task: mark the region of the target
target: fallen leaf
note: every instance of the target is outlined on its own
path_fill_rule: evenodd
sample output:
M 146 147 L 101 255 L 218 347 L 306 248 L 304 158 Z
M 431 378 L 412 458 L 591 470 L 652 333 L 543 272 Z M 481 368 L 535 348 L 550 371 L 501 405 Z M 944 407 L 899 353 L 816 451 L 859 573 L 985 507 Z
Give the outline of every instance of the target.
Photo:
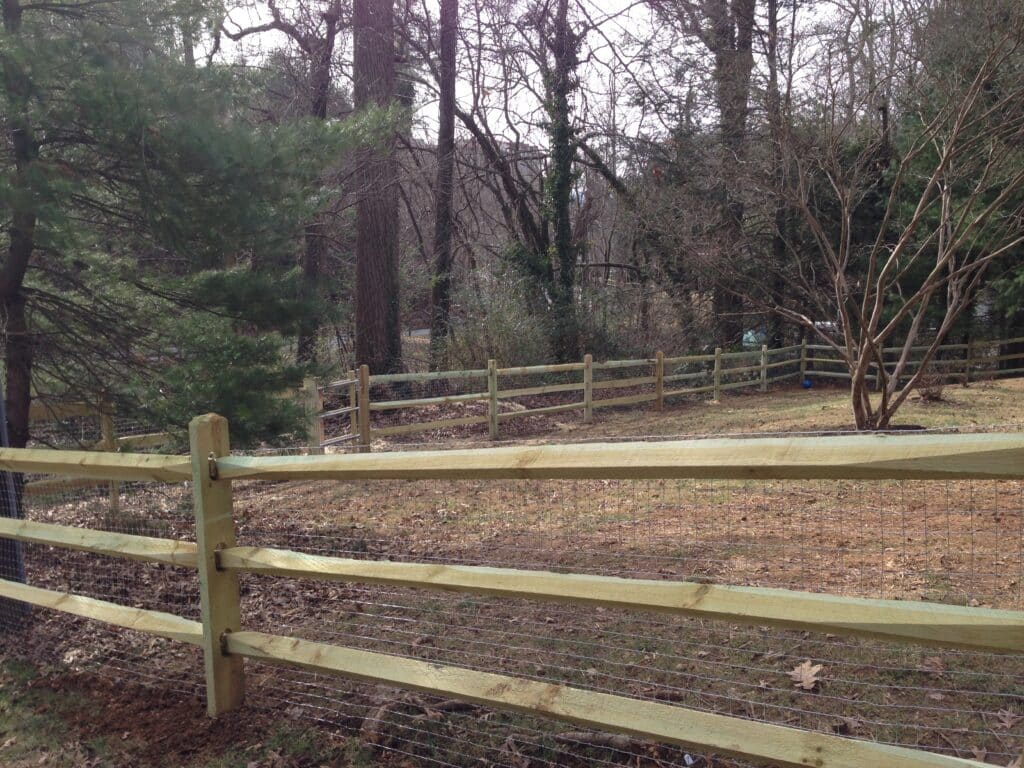
M 789 674 L 795 686 L 809 691 L 814 690 L 818 687 L 821 681 L 819 675 L 822 671 L 824 665 L 818 664 L 813 664 L 810 660 L 806 660 L 793 669 Z

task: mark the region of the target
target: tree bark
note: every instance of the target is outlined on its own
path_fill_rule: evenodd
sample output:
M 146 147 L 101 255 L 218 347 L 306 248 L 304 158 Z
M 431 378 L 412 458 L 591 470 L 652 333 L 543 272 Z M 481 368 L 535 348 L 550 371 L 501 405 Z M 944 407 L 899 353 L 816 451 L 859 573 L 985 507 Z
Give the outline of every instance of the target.
M 439 53 L 440 65 L 439 89 L 440 93 L 437 156 L 438 167 L 435 188 L 435 221 L 433 251 L 434 263 L 431 302 L 430 370 L 441 370 L 445 360 L 450 332 L 450 321 L 453 259 L 453 185 L 455 154 L 455 110 L 456 50 L 458 27 L 458 0 L 441 0 Z
M 15 163 L 13 185 L 22 192 L 16 197 L 20 201 L 11 214 L 7 259 L 0 270 L 0 310 L 5 327 L 6 341 L 5 359 L 7 376 L 6 397 L 8 435 L 12 447 L 25 447 L 29 438 L 29 417 L 33 352 L 33 341 L 27 325 L 24 280 L 35 246 L 36 213 L 32 203 L 31 178 L 33 164 L 38 160 L 38 147 L 33 133 L 28 104 L 30 96 L 27 92 L 29 78 L 21 76 L 18 63 L 5 56 L 5 86 L 12 109 L 8 119 L 10 127 L 10 141 Z M 18 0 L 3 0 L 3 17 L 5 32 L 16 36 L 21 29 L 22 8 Z
M 573 236 L 571 202 L 573 183 L 573 164 L 576 149 L 571 121 L 569 97 L 575 87 L 576 47 L 575 37 L 569 28 L 568 11 L 568 0 L 558 0 L 554 22 L 554 39 L 551 47 L 554 61 L 549 98 L 550 102 L 551 168 L 549 191 L 553 213 L 554 237 L 553 242 L 558 271 L 553 300 L 553 345 L 556 356 L 563 361 L 579 359 L 579 332 L 575 309 L 575 285 L 577 249 Z
M 378 151 L 367 151 L 361 160 L 359 175 L 361 195 L 357 204 L 356 273 L 356 363 L 368 365 L 374 373 L 396 372 L 402 369 L 399 288 L 399 264 L 397 179 L 393 138 Z M 354 0 L 352 15 L 354 34 L 354 99 L 356 111 L 375 105 L 386 107 L 390 105 L 395 89 L 394 11 L 391 0 Z
M 324 36 L 311 45 L 311 58 L 310 62 L 312 90 L 310 109 L 311 116 L 318 120 L 326 120 L 330 95 L 332 59 L 341 12 L 335 7 L 324 13 L 325 29 Z M 301 262 L 303 299 L 314 303 L 320 292 L 321 275 L 325 249 L 325 227 L 321 220 L 313 220 L 306 226 L 304 236 L 304 250 Z M 299 362 L 315 363 L 317 356 L 317 340 L 319 329 L 317 313 L 308 314 L 298 330 L 297 349 L 297 358 Z
M 745 207 L 739 191 L 747 133 L 747 120 L 753 57 L 752 41 L 755 18 L 755 0 L 712 0 L 704 4 L 711 25 L 705 40 L 715 60 L 714 73 L 715 95 L 720 121 L 721 159 L 721 182 L 717 192 L 720 208 L 721 258 L 736 262 L 742 247 Z M 731 279 L 719 277 L 714 288 L 714 307 L 716 318 L 718 343 L 726 346 L 740 342 L 744 330 L 742 318 L 743 303 Z

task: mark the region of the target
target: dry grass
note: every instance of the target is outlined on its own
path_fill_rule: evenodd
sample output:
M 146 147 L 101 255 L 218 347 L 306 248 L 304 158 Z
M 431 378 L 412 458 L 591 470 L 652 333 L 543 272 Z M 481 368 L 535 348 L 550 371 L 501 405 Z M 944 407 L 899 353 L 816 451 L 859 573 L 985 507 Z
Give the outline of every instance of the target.
M 336 555 L 507 566 L 802 589 L 850 595 L 1020 608 L 1024 602 L 1024 484 L 1012 482 L 740 482 L 593 481 L 383 482 L 354 483 L 237 483 L 236 504 L 240 542 Z M 1024 745 L 1024 657 L 954 652 L 639 613 L 358 585 L 318 584 L 253 577 L 243 580 L 246 627 L 579 686 L 800 727 L 917 746 L 1006 765 Z M 685 752 L 636 742 L 598 747 L 559 725 L 297 672 L 289 673 L 251 664 L 250 701 L 261 710 L 342 730 L 384 764 L 478 766 L 687 765 Z M 819 389 L 728 396 L 720 403 L 688 403 L 657 414 L 642 410 L 600 411 L 594 425 L 548 420 L 549 433 L 534 432 L 531 439 L 596 439 L 623 436 L 836 430 L 849 427 L 845 392 Z M 196 658 L 176 647 L 45 613 L 35 626 L 33 653 L 75 669 L 89 669 L 188 692 L 196 686 Z M 139 606 L 195 615 L 195 581 L 175 569 L 121 564 L 37 547 L 29 549 L 32 581 Z M 108 516 L 102 498 L 52 500 L 38 510 L 52 521 L 188 538 L 188 488 L 134 489 L 125 496 L 122 517 Z M 1023 381 L 948 388 L 943 403 L 909 403 L 902 422 L 937 427 L 1015 422 Z M 822 666 L 821 683 L 812 690 L 795 688 L 789 674 L 806 660 Z M 705 766 L 731 764 L 708 755 L 689 755 Z

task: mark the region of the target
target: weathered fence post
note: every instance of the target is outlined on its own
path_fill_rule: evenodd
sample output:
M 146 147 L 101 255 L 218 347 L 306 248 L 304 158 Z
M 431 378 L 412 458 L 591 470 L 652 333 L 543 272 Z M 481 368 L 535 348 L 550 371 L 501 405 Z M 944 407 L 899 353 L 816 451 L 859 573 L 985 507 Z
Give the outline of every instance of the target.
M 368 365 L 360 365 L 359 372 L 358 419 L 359 429 L 359 452 L 371 452 L 370 401 L 370 377 Z
M 584 390 L 584 409 L 583 422 L 588 424 L 593 422 L 593 362 L 591 353 L 584 356 L 583 382 Z
M 497 440 L 499 435 L 498 424 L 498 397 L 497 374 L 497 365 L 495 359 L 489 359 L 487 369 L 488 395 L 488 414 L 489 436 L 490 440 Z
M 722 349 L 719 347 L 715 349 L 715 353 L 713 377 L 713 399 L 716 403 L 720 400 L 721 378 L 722 369 L 721 366 L 722 358 L 721 360 Z
M 322 408 L 322 403 L 316 378 L 306 377 L 303 383 L 303 405 L 307 421 L 307 429 L 309 437 L 311 454 L 323 454 L 324 428 L 320 415 Z
M 965 375 L 964 379 L 965 385 L 970 383 L 971 379 L 971 372 L 973 365 L 973 356 L 974 340 L 973 337 L 968 339 L 967 345 L 965 367 Z
M 100 427 L 103 450 L 109 452 L 117 452 L 117 442 L 113 412 L 113 405 L 105 400 L 100 406 Z M 120 485 L 118 481 L 114 480 L 109 482 L 109 508 L 112 513 L 118 512 L 120 505 Z
M 356 451 L 359 450 L 358 442 L 359 428 L 358 399 L 358 381 L 356 371 L 353 370 L 348 372 L 348 378 L 350 382 L 348 388 L 348 406 L 350 409 L 350 434 Z
M 760 392 L 767 392 L 768 376 L 768 345 L 762 345 L 760 359 Z
M 664 353 L 657 350 L 655 358 L 655 409 L 662 412 L 664 405 Z
M 807 371 L 807 342 L 806 335 L 801 338 L 800 367 L 800 377 L 801 385 L 805 379 L 806 381 Z
M 194 508 L 200 589 L 204 660 L 208 714 L 215 716 L 240 707 L 244 699 L 244 675 L 241 657 L 227 655 L 224 651 L 224 635 L 240 629 L 239 586 L 237 572 L 220 570 L 217 562 L 218 550 L 235 546 L 231 482 L 217 478 L 216 459 L 230 453 L 227 420 L 215 413 L 194 418 L 189 426 Z

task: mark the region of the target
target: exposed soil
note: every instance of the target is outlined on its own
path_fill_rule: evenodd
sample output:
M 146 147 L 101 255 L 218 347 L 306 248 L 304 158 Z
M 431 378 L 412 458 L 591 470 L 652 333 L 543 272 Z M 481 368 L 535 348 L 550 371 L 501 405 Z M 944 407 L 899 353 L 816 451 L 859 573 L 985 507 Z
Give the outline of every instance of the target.
M 800 589 L 850 595 L 1020 609 L 1024 598 L 1024 484 L 1009 482 L 725 482 L 603 481 L 389 482 L 366 483 L 237 483 L 238 541 L 332 555 L 507 566 Z M 936 750 L 1006 766 L 1024 745 L 1024 657 L 957 652 L 612 610 L 376 587 L 247 577 L 243 581 L 244 626 L 445 663 L 564 683 L 755 719 Z M 74 672 L 56 685 L 82 685 L 93 710 L 110 694 L 109 714 L 77 713 L 68 722 L 91 739 L 110 724 L 132 719 L 127 740 L 145 742 L 134 754 L 156 766 L 165 757 L 186 765 L 248 736 L 250 722 L 258 732 L 280 718 L 351 737 L 343 753 L 328 750 L 326 759 L 414 766 L 691 765 L 727 765 L 727 761 L 631 741 L 615 742 L 565 726 L 303 673 L 249 664 L 250 711 L 211 726 L 196 696 L 199 669 L 191 649 L 114 632 L 53 613 L 38 613 L 30 655 L 38 664 Z M 818 429 L 841 430 L 848 425 L 844 391 L 815 389 L 726 396 L 720 404 L 696 403 L 655 412 L 600 410 L 593 425 L 547 418 L 557 439 Z M 172 568 L 116 564 L 83 555 L 30 547 L 31 582 L 194 617 L 195 577 Z M 102 496 L 41 500 L 46 520 L 189 539 L 187 488 L 134 489 L 126 493 L 117 519 L 106 512 Z M 942 403 L 910 403 L 905 421 L 931 427 L 1016 422 L 1024 380 L 948 388 Z M 93 671 L 118 681 L 149 674 L 156 689 L 99 682 Z M 821 664 L 806 688 L 792 675 Z

